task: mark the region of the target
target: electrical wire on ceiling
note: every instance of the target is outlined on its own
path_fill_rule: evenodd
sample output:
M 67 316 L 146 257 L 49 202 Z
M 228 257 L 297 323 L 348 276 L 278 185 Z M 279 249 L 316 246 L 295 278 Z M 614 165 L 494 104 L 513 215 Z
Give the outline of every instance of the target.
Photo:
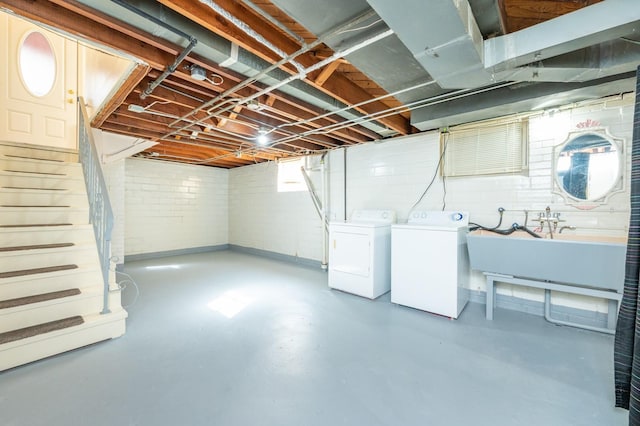
M 361 31 L 362 30 L 367 29 L 382 21 L 382 19 L 378 19 L 367 25 L 363 26 L 357 28 L 349 29 L 344 30 L 337 33 L 339 35 L 351 32 Z

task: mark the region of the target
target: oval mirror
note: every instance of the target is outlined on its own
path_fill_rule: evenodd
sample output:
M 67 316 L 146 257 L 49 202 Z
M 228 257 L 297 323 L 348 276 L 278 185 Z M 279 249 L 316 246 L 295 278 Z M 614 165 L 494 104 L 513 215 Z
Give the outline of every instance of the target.
M 19 68 L 21 76 L 25 86 L 30 93 L 37 97 L 42 97 L 49 93 L 54 86 L 56 74 L 56 62 L 55 55 L 51 46 L 45 36 L 38 32 L 31 32 L 23 41 L 19 50 Z
M 601 133 L 595 132 L 585 132 L 570 138 L 564 145 L 557 156 L 555 172 L 558 185 L 566 194 L 577 200 L 592 201 L 606 197 L 616 186 L 620 179 L 620 154 L 618 145 Z

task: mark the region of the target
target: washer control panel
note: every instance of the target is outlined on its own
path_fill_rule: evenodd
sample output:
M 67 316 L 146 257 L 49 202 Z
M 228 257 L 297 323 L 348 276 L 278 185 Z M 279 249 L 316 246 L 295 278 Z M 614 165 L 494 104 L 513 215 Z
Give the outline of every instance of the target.
M 469 220 L 469 216 L 468 212 L 452 211 L 413 211 L 408 220 L 408 224 L 414 224 L 428 226 L 459 227 L 468 226 Z

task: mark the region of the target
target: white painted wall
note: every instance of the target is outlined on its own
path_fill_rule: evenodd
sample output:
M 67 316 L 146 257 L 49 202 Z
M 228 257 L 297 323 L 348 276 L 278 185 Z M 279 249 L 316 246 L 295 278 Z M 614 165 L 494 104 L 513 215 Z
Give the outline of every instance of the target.
M 307 259 L 320 260 L 322 256 L 321 235 L 321 224 L 308 192 L 277 192 L 277 163 L 269 162 L 229 170 L 229 243 L 238 246 L 254 248 Z
M 568 132 L 575 129 L 576 125 L 589 119 L 601 122 L 614 136 L 625 139 L 626 168 L 625 179 L 627 183 L 630 169 L 629 153 L 632 135 L 633 101 L 629 98 L 622 102 L 615 100 L 556 112 L 532 118 L 530 124 L 530 172 L 526 175 L 507 175 L 446 179 L 446 209 L 470 211 L 472 221 L 493 227 L 498 220 L 497 208 L 507 208 L 503 224 L 524 223 L 524 209 L 534 212 L 543 211 L 548 205 L 571 225 L 577 226 L 581 233 L 605 233 L 615 235 L 626 235 L 629 215 L 629 184 L 625 191 L 611 197 L 607 205 L 586 211 L 565 204 L 563 198 L 552 192 L 552 164 L 553 148 L 563 143 Z M 276 190 L 276 164 L 270 163 L 234 169 L 230 173 L 230 243 L 286 254 L 304 253 L 304 257 L 320 261 L 322 241 L 319 221 L 307 193 L 278 194 Z M 435 172 L 439 154 L 439 135 L 435 131 L 405 138 L 354 146 L 347 149 L 347 216 L 357 209 L 396 209 L 399 221 L 406 221 L 410 209 L 426 187 Z M 330 219 L 341 220 L 344 212 L 343 167 L 343 149 L 332 151 L 329 156 L 330 178 Z M 607 312 L 607 304 L 603 301 L 567 295 L 554 297 L 553 303 L 601 312 Z M 443 206 L 443 186 L 441 178 L 437 177 L 436 182 L 417 209 L 438 210 Z M 500 285 L 498 292 L 526 299 L 543 301 L 543 292 L 533 289 Z M 471 289 L 485 291 L 483 275 L 474 271 L 471 282 Z M 317 175 L 314 181 L 319 185 Z
M 228 171 L 223 169 L 139 159 L 125 159 L 125 255 L 132 255 L 228 244 L 228 190 L 229 186 Z
M 87 111 L 91 119 L 99 110 L 105 100 L 110 99 L 112 94 L 118 89 L 131 72 L 135 65 L 134 61 L 122 57 L 115 54 L 106 52 L 79 42 L 78 47 L 78 90 L 80 94 L 84 99 L 87 105 Z

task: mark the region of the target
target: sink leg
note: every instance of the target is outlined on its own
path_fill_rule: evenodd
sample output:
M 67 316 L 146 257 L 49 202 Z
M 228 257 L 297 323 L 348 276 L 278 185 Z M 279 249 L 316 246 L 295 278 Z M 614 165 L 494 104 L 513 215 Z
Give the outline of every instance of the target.
M 495 294 L 495 289 L 493 277 L 487 275 L 486 278 L 487 282 L 486 297 L 486 320 L 493 320 L 493 313 Z
M 612 330 L 616 329 L 617 316 L 618 312 L 618 308 L 619 304 L 617 300 L 612 300 L 611 298 L 608 302 L 608 320 L 607 327 Z

